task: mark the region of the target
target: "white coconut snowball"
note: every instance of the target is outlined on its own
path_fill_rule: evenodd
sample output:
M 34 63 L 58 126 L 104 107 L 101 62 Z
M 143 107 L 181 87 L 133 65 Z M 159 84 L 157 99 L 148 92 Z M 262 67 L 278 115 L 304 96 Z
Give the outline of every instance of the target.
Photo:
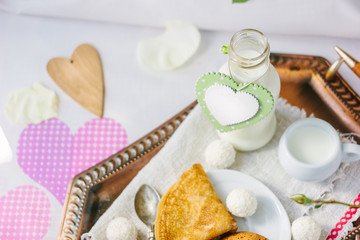
M 231 166 L 235 161 L 236 152 L 232 145 L 228 142 L 224 140 L 215 140 L 208 145 L 205 151 L 205 159 L 209 165 L 210 165 L 215 168 L 227 168 Z
M 110 221 L 110 222 L 107 227 L 106 231 L 106 235 L 108 240 L 136 240 L 137 238 L 137 230 L 134 224 L 126 218 L 122 217 L 118 217 Z
M 315 222 L 312 218 L 308 216 L 304 216 L 297 219 L 292 223 L 292 231 L 293 239 L 296 240 L 319 240 L 321 233 L 321 228 L 319 224 Z
M 257 200 L 254 194 L 250 191 L 243 189 L 235 189 L 229 193 L 226 199 L 226 206 L 230 213 L 238 217 L 246 217 L 251 216 L 256 212 L 257 206 Z

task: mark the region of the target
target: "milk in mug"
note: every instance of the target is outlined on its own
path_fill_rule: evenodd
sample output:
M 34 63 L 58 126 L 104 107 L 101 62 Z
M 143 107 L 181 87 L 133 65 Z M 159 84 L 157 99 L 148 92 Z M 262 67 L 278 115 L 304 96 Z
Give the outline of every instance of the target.
M 302 162 L 316 165 L 324 163 L 330 160 L 335 154 L 335 142 L 327 132 L 322 129 L 315 127 L 309 126 L 294 130 L 290 137 L 289 136 L 288 146 L 290 153 L 297 159 Z

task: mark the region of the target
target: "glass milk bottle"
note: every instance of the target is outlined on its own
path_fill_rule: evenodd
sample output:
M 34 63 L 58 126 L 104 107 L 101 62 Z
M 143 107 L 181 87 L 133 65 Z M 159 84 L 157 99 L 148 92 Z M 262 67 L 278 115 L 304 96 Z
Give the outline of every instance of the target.
M 266 88 L 271 92 L 274 99 L 274 107 L 267 117 L 256 123 L 247 127 L 232 131 L 219 133 L 219 136 L 223 139 L 231 143 L 237 150 L 244 151 L 251 151 L 260 148 L 269 142 L 275 133 L 276 127 L 275 107 L 280 91 L 280 79 L 276 70 L 270 62 L 270 47 L 267 39 L 265 35 L 259 31 L 252 29 L 245 29 L 234 34 L 230 43 L 228 55 L 229 57 L 228 62 L 221 67 L 220 72 L 230 75 L 235 81 L 242 83 L 255 83 L 261 85 Z

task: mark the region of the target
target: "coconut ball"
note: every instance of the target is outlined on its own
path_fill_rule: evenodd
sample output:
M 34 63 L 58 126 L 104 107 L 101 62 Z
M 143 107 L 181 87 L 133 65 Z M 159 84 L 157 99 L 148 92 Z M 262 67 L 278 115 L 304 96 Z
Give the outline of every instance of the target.
M 232 145 L 228 142 L 224 140 L 215 140 L 208 145 L 205 151 L 205 159 L 208 164 L 215 168 L 227 168 L 231 166 L 235 161 L 235 158 L 236 152 Z
M 292 231 L 293 239 L 296 240 L 319 240 L 320 238 L 321 233 L 321 229 L 320 225 L 315 222 L 311 217 L 307 216 L 303 216 L 295 220 L 292 224 Z
M 254 214 L 257 208 L 257 200 L 253 192 L 243 189 L 235 189 L 229 193 L 226 199 L 226 205 L 229 212 L 235 216 L 240 217 L 246 217 L 250 216 Z
M 110 221 L 110 222 L 107 227 L 106 231 L 106 235 L 108 240 L 136 240 L 137 238 L 137 230 L 134 224 L 126 218 L 122 217 L 118 217 Z

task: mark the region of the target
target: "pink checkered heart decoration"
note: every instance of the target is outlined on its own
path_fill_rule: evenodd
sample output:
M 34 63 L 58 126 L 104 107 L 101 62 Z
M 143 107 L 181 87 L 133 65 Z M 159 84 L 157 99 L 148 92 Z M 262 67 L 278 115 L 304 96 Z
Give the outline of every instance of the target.
M 5 195 L 0 197 L 0 239 L 13 240 L 23 239 L 32 240 L 38 240 L 43 238 L 47 232 L 50 225 L 50 202 L 43 191 L 34 186 L 20 186 L 15 189 L 10 191 Z
M 63 205 L 66 193 L 69 182 L 76 174 L 94 165 L 120 150 L 127 145 L 127 137 L 125 129 L 122 128 L 121 124 L 115 122 L 115 120 L 107 118 L 98 118 L 86 123 L 84 127 L 79 128 L 76 134 L 72 135 L 68 126 L 58 119 L 54 118 L 38 124 L 30 124 L 22 131 L 18 144 L 18 161 L 20 166 L 30 177 L 50 191 L 59 201 Z

